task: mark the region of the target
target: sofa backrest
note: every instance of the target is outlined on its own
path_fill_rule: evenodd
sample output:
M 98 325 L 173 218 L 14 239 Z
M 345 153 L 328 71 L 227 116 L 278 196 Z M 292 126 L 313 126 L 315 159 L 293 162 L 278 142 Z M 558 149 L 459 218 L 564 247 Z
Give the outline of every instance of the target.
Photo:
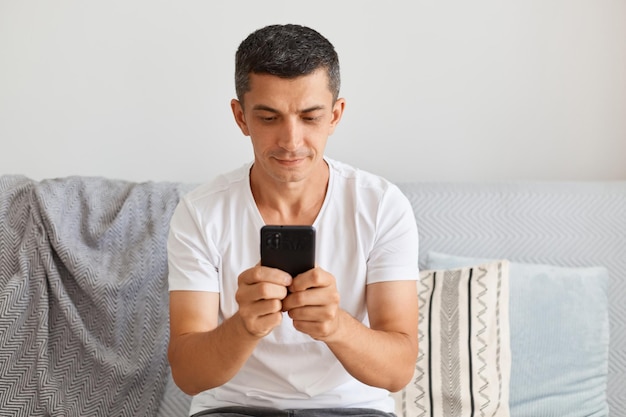
M 626 199 L 626 182 L 494 183 L 405 183 L 398 185 L 411 201 L 417 221 L 420 237 L 420 262 L 423 267 L 429 250 L 462 256 L 482 258 L 505 258 L 513 261 L 574 267 L 605 266 L 609 272 L 610 341 L 608 380 L 608 399 L 612 416 L 626 415 L 626 312 Z
M 195 184 L 155 183 L 136 184 L 122 181 L 76 177 L 38 182 L 23 177 L 5 176 L 0 179 L 0 390 L 0 407 L 4 412 L 26 410 L 39 414 L 51 411 L 68 415 L 81 415 L 80 410 L 106 406 L 116 415 L 141 415 L 142 406 L 159 416 L 185 415 L 190 400 L 173 384 L 166 359 L 167 325 L 167 277 L 164 244 L 172 211 L 181 195 L 193 188 Z M 606 266 L 610 274 L 609 298 L 611 331 L 608 388 L 611 415 L 626 415 L 626 286 L 626 182 L 586 183 L 415 183 L 398 184 L 413 206 L 419 230 L 421 265 L 430 250 L 458 255 L 567 266 Z M 137 331 L 134 340 L 125 342 L 113 327 L 101 326 L 97 308 L 136 329 L 129 320 L 132 316 L 144 320 L 145 331 Z M 106 381 L 110 388 L 118 384 L 121 390 L 99 391 L 94 381 Z M 127 274 L 112 253 L 133 263 Z M 31 337 L 25 330 L 24 323 L 41 332 Z M 80 391 L 66 385 L 80 378 Z M 156 385 L 142 389 L 142 378 L 146 378 Z M 79 244 L 82 258 L 70 248 Z M 142 290 L 140 302 L 131 297 Z M 60 322 L 70 330 L 53 327 Z M 153 346 L 150 358 L 146 346 Z M 40 372 L 52 365 L 52 372 Z M 76 347 L 74 356 L 67 354 Z

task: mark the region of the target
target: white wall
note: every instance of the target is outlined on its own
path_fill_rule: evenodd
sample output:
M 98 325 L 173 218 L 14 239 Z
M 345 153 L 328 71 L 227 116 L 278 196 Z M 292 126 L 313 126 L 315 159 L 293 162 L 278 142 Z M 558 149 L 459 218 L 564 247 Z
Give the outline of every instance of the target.
M 315 2 L 276 1 L 134 0 L 94 1 L 0 0 L 0 174 L 21 173 L 36 179 L 70 175 L 97 175 L 134 180 L 165 180 L 199 182 L 237 166 L 252 157 L 248 140 L 239 133 L 230 113 L 229 102 L 234 95 L 233 77 L 234 53 L 240 41 L 252 31 L 267 24 L 292 22 L 310 25 L 328 37 L 340 53 L 343 79 L 342 95 L 349 101 L 343 122 L 330 141 L 327 154 L 395 180 L 579 180 L 626 179 L 626 2 L 621 0 L 401 1 L 353 1 L 319 0 Z

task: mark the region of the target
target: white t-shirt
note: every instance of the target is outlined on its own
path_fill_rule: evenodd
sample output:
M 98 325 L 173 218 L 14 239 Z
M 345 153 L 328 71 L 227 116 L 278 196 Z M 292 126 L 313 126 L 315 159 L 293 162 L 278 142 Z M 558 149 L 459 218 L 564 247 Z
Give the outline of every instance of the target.
M 316 264 L 333 275 L 340 293 L 341 307 L 364 324 L 368 323 L 365 299 L 365 286 L 375 282 L 418 279 L 418 235 L 413 211 L 407 199 L 396 186 L 379 177 L 326 158 L 330 171 L 328 190 L 322 207 L 313 225 L 316 229 Z M 252 196 L 249 181 L 250 163 L 192 191 L 182 198 L 172 218 L 168 246 L 170 291 L 183 290 L 220 292 L 220 322 L 234 314 L 239 309 L 235 299 L 238 274 L 260 262 L 260 229 L 264 223 Z M 351 407 L 373 408 L 389 412 L 394 411 L 394 402 L 386 390 L 365 385 L 348 374 L 326 345 L 294 329 L 290 318 L 285 312 L 282 324 L 263 339 L 238 374 L 224 385 L 201 393 L 193 397 L 190 414 L 209 408 L 237 405 L 271 407 L 281 409 L 304 408 Z

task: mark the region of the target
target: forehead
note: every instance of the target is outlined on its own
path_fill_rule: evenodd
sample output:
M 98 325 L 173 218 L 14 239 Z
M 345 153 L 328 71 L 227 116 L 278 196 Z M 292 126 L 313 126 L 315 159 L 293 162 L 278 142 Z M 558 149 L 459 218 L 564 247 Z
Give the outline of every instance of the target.
M 329 78 L 326 69 L 319 69 L 310 74 L 291 78 L 284 78 L 268 74 L 259 74 L 251 73 L 249 76 L 249 90 L 244 95 L 245 103 L 256 104 L 261 103 L 269 105 L 286 101 L 295 102 L 324 102 L 332 102 L 333 96 L 329 86 Z

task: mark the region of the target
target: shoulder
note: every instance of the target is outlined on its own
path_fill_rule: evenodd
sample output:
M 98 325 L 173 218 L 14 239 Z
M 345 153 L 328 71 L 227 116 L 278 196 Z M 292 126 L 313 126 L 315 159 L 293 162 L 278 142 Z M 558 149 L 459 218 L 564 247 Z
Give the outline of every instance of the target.
M 334 181 L 343 193 L 352 191 L 357 196 L 364 198 L 374 198 L 379 200 L 388 199 L 405 199 L 404 195 L 397 186 L 385 178 L 367 171 L 356 168 L 348 164 L 328 158 L 325 158 L 328 164 Z
M 249 178 L 249 171 L 252 163 L 248 163 L 234 170 L 216 177 L 210 181 L 203 184 L 193 189 L 183 197 L 184 201 L 192 205 L 208 200 L 213 199 L 217 196 L 235 192 L 243 188 L 248 184 Z
M 236 218 L 237 214 L 232 211 L 238 209 L 243 210 L 247 207 L 245 203 L 249 192 L 249 171 L 251 162 L 237 169 L 221 175 L 206 183 L 196 187 L 182 197 L 172 217 L 172 226 L 176 225 L 183 219 L 187 219 L 185 223 L 191 222 L 202 228 L 213 222 L 223 222 L 234 216 Z

